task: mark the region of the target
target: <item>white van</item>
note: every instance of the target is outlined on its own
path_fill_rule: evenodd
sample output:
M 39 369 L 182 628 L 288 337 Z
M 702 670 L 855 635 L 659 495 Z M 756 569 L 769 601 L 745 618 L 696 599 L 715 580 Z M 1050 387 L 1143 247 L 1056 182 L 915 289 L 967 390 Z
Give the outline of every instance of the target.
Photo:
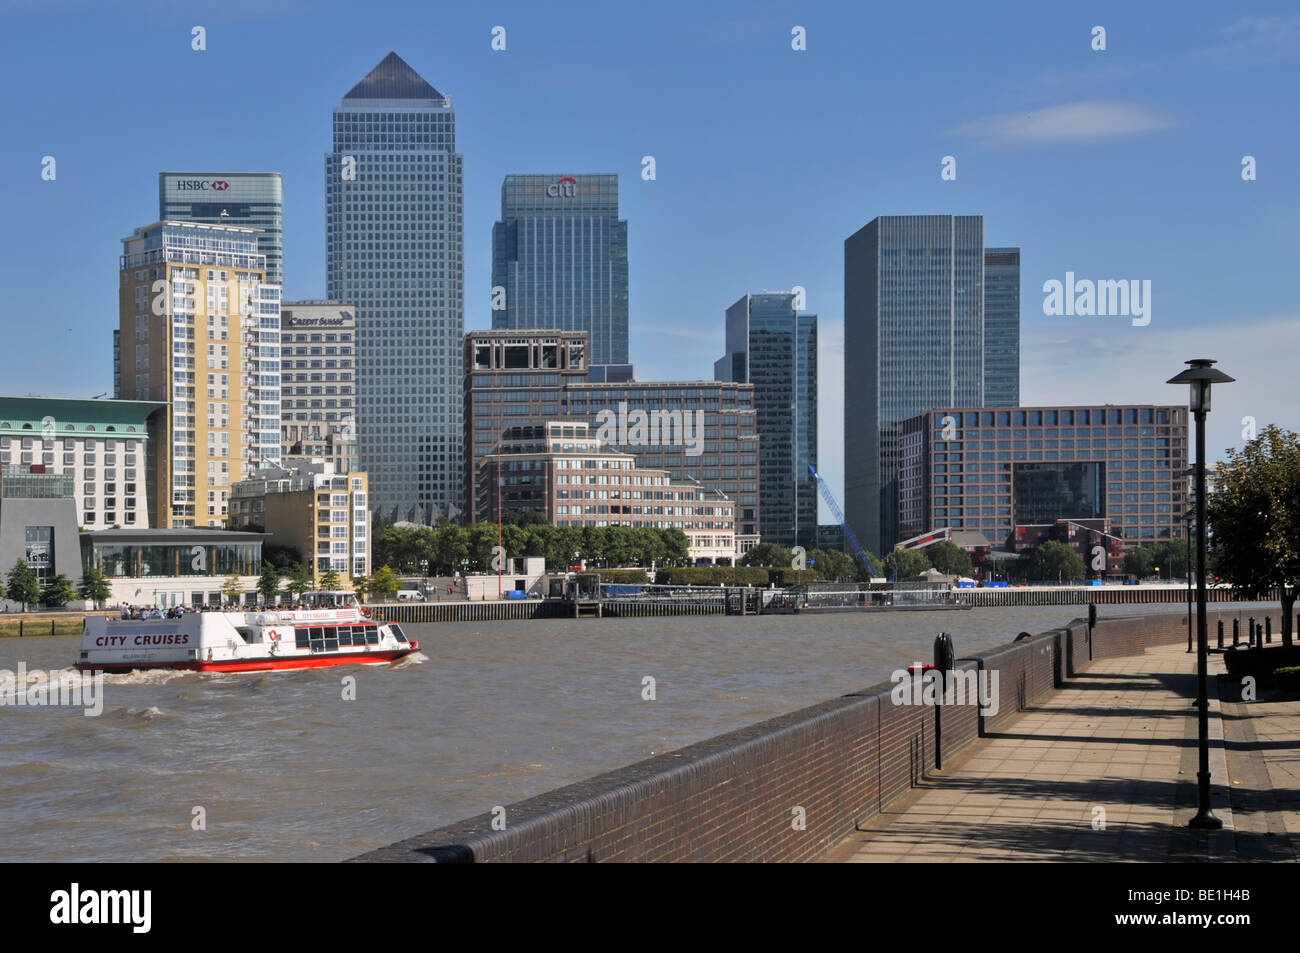
M 397 601 L 424 601 L 425 595 L 417 590 L 399 590 L 396 594 Z

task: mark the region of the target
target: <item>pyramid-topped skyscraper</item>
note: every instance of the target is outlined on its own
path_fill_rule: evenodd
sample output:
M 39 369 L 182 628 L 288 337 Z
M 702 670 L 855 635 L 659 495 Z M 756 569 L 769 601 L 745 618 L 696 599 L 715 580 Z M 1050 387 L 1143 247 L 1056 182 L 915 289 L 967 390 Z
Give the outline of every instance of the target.
M 356 437 L 360 467 L 370 475 L 370 509 L 388 518 L 431 523 L 440 515 L 459 518 L 461 457 L 461 340 L 463 332 L 463 159 L 455 147 L 455 115 L 449 100 L 392 52 L 346 94 L 333 113 L 333 151 L 326 156 L 327 282 L 329 299 L 357 304 L 357 388 Z M 322 354 L 319 413 L 331 414 L 329 354 Z M 351 554 L 330 553 L 333 563 Z

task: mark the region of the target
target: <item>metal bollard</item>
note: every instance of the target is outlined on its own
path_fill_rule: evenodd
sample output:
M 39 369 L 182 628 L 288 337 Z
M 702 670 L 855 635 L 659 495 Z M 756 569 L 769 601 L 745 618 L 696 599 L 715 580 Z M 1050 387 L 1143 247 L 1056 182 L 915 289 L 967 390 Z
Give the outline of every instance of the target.
M 1271 644 L 1272 635 L 1271 616 L 1265 618 L 1265 644 Z
M 1233 633 L 1233 639 L 1232 641 L 1233 647 L 1238 647 L 1240 640 L 1239 623 L 1240 619 L 1233 619 L 1232 625 Z
M 1255 646 L 1255 625 L 1256 625 L 1254 617 L 1248 617 L 1248 646 L 1252 648 Z
M 1257 648 L 1263 648 L 1263 623 L 1256 623 L 1256 641 L 1255 643 Z
M 1217 622 L 1217 649 L 1223 649 L 1224 645 L 1224 623 L 1222 619 L 1218 619 Z

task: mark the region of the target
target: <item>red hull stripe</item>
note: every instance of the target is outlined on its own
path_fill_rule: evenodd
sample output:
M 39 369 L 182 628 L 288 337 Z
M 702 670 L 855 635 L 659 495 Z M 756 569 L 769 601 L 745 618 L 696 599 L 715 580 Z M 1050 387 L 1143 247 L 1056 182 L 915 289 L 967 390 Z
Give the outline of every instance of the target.
M 194 660 L 165 663 L 126 663 L 78 664 L 74 667 L 81 671 L 121 672 L 145 669 L 160 669 L 189 670 L 203 672 L 243 672 L 308 669 L 349 664 L 385 664 L 400 659 L 414 652 L 415 648 L 380 652 L 339 654 L 327 656 L 316 655 L 299 658 L 283 658 L 213 662 Z

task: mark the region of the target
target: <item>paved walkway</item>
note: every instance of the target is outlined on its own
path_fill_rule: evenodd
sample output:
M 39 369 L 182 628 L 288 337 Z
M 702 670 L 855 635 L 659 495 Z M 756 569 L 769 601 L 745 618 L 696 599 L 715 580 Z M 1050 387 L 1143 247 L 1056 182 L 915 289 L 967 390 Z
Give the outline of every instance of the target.
M 828 861 L 878 862 L 1103 861 L 1231 861 L 1239 859 L 1297 860 L 1300 825 L 1300 702 L 1219 703 L 1215 675 L 1223 670 L 1219 657 L 1210 656 L 1212 803 L 1225 828 L 1218 832 L 1191 831 L 1184 826 L 1196 808 L 1195 658 L 1182 646 L 1163 646 L 1139 656 L 1100 660 L 999 732 L 992 733 L 827 854 Z

